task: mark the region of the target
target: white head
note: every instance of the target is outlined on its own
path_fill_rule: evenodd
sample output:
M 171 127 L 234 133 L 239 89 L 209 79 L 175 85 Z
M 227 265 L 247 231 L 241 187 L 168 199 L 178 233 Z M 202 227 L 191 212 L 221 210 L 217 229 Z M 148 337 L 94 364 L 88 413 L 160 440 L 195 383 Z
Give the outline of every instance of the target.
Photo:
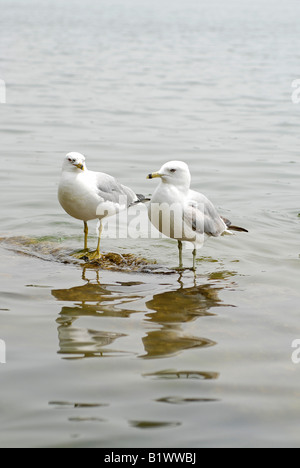
M 160 178 L 164 184 L 165 183 L 189 189 L 191 184 L 191 176 L 188 165 L 186 163 L 179 161 L 172 161 L 163 165 L 159 171 L 148 175 L 147 179 Z
M 76 152 L 71 152 L 66 155 L 63 165 L 63 171 L 74 172 L 80 172 L 86 170 L 85 158 L 86 157 L 81 154 Z

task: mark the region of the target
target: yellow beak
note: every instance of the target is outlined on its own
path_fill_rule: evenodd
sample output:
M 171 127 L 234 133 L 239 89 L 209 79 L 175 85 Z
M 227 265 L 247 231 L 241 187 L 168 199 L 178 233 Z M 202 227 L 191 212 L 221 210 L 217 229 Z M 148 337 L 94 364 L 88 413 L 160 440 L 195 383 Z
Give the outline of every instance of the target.
M 161 174 L 157 172 L 155 173 L 149 174 L 147 177 L 147 179 L 161 178 Z
M 75 166 L 77 167 L 77 168 L 83 171 L 84 171 L 84 166 L 81 164 L 79 164 Z

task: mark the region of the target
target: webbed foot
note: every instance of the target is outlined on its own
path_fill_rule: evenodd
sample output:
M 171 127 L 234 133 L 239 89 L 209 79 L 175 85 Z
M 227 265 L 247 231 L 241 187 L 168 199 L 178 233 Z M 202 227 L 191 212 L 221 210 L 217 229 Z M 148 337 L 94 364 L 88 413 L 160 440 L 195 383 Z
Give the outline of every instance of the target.
M 72 254 L 73 257 L 80 260 L 85 260 L 90 262 L 101 260 L 102 255 L 98 250 L 90 252 L 88 249 L 84 249 L 84 250 L 79 251 Z

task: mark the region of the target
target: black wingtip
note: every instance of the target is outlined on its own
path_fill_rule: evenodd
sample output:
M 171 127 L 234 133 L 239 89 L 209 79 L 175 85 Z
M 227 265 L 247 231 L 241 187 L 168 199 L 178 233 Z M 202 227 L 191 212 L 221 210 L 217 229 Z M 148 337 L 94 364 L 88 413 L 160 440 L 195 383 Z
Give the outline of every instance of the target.
M 141 203 L 146 203 L 151 201 L 151 199 L 144 196 L 145 195 L 140 194 L 136 194 L 137 200 L 131 203 L 129 206 L 130 207 L 134 206 Z
M 247 229 L 232 225 L 231 221 L 224 217 L 221 217 L 221 218 L 224 222 L 226 225 L 228 229 L 235 231 L 248 233 L 249 231 Z
M 234 226 L 230 225 L 229 228 L 231 230 L 240 232 L 249 233 L 249 231 L 247 229 L 236 226 Z
M 136 195 L 138 200 L 137 201 L 136 203 L 143 203 L 151 201 L 151 199 L 146 197 L 145 196 L 141 194 L 138 194 Z

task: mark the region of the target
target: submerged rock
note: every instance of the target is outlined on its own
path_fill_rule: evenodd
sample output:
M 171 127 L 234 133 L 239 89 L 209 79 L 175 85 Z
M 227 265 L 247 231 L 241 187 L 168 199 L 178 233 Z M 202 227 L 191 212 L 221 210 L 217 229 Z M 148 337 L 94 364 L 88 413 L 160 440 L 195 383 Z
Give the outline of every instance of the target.
M 45 261 L 52 261 L 67 264 L 76 264 L 81 265 L 86 268 L 116 271 L 164 274 L 172 274 L 176 270 L 171 270 L 157 264 L 157 262 L 140 257 L 130 253 L 126 254 L 114 253 L 104 253 L 99 260 L 94 260 L 90 261 L 83 253 L 79 259 L 78 252 L 70 251 L 62 244 L 57 241 L 50 238 L 32 238 L 24 236 L 14 237 L 0 238 L 0 244 L 6 248 L 20 254 L 38 258 Z

